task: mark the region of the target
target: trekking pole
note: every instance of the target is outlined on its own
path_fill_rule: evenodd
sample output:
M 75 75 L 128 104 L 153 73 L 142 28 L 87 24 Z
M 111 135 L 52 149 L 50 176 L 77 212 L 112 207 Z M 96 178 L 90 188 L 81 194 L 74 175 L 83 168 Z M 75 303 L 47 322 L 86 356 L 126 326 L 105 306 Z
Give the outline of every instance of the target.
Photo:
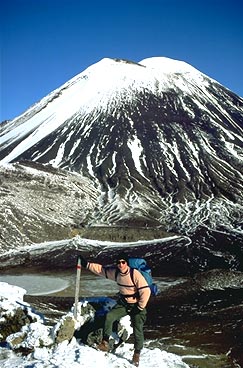
M 77 270 L 76 281 L 75 296 L 74 313 L 74 317 L 76 321 L 77 319 L 77 311 L 79 296 L 80 279 L 81 273 L 81 259 L 78 255 L 77 262 L 77 267 L 76 265 Z

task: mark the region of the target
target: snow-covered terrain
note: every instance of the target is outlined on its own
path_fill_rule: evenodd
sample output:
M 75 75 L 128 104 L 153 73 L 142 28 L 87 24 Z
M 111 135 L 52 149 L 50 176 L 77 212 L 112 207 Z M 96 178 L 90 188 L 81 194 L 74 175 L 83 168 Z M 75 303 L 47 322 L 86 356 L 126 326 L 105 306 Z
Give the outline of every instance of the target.
M 53 368 L 90 367 L 98 366 L 104 368 L 108 367 L 125 368 L 134 367 L 131 362 L 133 352 L 132 345 L 127 343 L 117 349 L 116 353 L 104 353 L 82 344 L 74 337 L 70 341 L 66 340 L 59 343 L 53 343 L 50 332 L 50 326 L 45 325 L 43 321 L 30 307 L 27 303 L 23 302 L 23 297 L 25 293 L 24 289 L 4 283 L 0 283 L 0 324 L 9 316 L 13 316 L 20 307 L 28 310 L 28 314 L 32 316 L 36 321 L 22 327 L 22 329 L 25 333 L 24 343 L 22 345 L 26 351 L 31 350 L 29 354 L 22 354 L 18 351 L 11 348 L 12 343 L 21 333 L 12 334 L 7 337 L 8 345 L 4 346 L 0 344 L 0 366 L 3 368 L 25 368 L 29 367 L 36 368 Z M 168 353 L 157 348 L 153 349 L 144 348 L 141 356 L 140 367 L 153 368 L 188 368 L 189 366 L 178 356 L 174 354 Z
M 50 166 L 37 165 L 30 162 L 21 165 L 17 164 L 12 164 L 6 165 L 0 167 L 0 179 L 1 183 L 0 196 L 0 228 L 1 236 L 0 245 L 1 253 L 12 248 L 14 243 L 16 247 L 26 244 L 25 245 L 43 241 L 69 238 L 73 236 L 72 229 L 82 223 L 87 223 L 89 215 L 94 211 L 99 193 L 93 185 L 90 179 L 82 177 L 78 174 L 56 169 Z
M 30 357 L 22 357 L 11 352 L 7 351 L 7 349 L 1 349 L 3 354 L 6 358 L 0 361 L 2 368 L 26 368 L 31 366 L 33 368 L 77 368 L 81 367 L 86 368 L 98 366 L 101 368 L 131 368 L 135 366 L 131 363 L 132 353 L 132 344 L 127 344 L 123 347 L 118 348 L 117 355 L 111 354 L 106 354 L 89 347 L 79 345 L 74 338 L 70 343 L 64 342 L 60 344 L 55 349 L 37 348 L 34 354 Z M 149 349 L 145 348 L 140 359 L 140 368 L 189 368 L 189 366 L 181 360 L 181 358 L 173 354 L 161 351 L 157 348 L 153 349 Z

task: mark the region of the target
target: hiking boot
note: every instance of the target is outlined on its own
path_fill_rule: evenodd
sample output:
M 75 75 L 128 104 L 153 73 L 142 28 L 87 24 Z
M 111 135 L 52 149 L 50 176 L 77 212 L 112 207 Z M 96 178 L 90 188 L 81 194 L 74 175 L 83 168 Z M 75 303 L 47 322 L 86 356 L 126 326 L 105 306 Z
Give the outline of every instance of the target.
M 104 340 L 100 341 L 102 342 L 97 346 L 97 349 L 102 351 L 107 352 L 109 351 L 109 345 L 108 341 Z
M 134 364 L 137 368 L 139 365 L 140 353 L 136 353 L 136 351 L 133 356 L 132 360 L 133 366 Z

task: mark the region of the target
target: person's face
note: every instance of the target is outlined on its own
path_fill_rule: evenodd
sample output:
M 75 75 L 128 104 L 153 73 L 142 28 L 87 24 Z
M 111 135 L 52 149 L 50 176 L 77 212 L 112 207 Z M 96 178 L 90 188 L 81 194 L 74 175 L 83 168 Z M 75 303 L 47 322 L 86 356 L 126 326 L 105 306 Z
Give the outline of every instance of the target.
M 128 265 L 126 261 L 122 259 L 117 261 L 117 266 L 120 271 L 123 272 L 127 269 Z

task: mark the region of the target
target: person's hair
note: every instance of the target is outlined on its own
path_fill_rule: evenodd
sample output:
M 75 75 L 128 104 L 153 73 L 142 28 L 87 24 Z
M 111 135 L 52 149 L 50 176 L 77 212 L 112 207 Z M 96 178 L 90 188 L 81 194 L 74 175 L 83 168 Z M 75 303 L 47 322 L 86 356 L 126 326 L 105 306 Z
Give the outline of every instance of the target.
M 129 265 L 129 259 L 128 255 L 124 252 L 122 252 L 118 254 L 116 258 L 116 261 L 123 260 L 125 260 Z

